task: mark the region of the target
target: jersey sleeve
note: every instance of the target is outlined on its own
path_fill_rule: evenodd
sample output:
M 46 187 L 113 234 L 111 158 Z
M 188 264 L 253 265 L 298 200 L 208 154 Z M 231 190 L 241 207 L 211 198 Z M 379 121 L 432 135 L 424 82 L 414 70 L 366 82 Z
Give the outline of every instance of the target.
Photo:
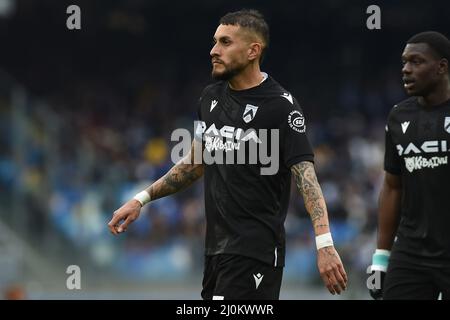
M 197 119 L 195 119 L 194 124 L 194 139 L 197 141 L 202 141 L 202 135 L 204 127 L 204 123 L 202 119 L 202 102 L 206 93 L 207 88 L 205 88 L 202 92 L 198 100 L 197 105 Z
M 394 144 L 392 140 L 392 137 L 388 125 L 386 125 L 385 132 L 385 147 L 384 168 L 386 172 L 396 175 L 400 175 L 401 171 L 401 159 L 397 152 L 397 151 Z
M 289 101 L 283 101 L 282 111 L 282 118 L 280 126 L 280 147 L 282 160 L 286 167 L 289 168 L 293 165 L 303 161 L 307 161 L 314 162 L 314 156 L 312 148 L 307 136 L 307 126 L 305 117 L 303 112 L 297 101 L 293 100 L 291 104 Z

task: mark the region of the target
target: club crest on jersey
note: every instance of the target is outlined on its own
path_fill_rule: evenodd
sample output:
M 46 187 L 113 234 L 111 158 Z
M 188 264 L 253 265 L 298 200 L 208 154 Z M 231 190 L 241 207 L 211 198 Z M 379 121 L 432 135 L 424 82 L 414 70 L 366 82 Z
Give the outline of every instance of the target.
M 250 105 L 252 104 L 247 104 L 243 114 L 243 119 L 245 123 L 250 123 L 248 122 L 252 121 L 255 116 L 258 109 L 258 106 Z
M 450 133 L 450 117 L 448 116 L 446 117 L 445 118 L 444 127 L 447 132 Z

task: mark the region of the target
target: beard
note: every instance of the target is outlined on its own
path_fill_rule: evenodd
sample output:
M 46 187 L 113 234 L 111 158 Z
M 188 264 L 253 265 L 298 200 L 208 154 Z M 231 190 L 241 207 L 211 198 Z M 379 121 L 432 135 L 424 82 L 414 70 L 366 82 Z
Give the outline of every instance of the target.
M 222 64 L 225 67 L 224 71 L 220 72 L 214 72 L 214 67 L 211 74 L 211 75 L 214 80 L 218 80 L 227 81 L 231 79 L 242 71 L 245 67 L 245 65 L 235 65 L 228 67 L 226 65 Z

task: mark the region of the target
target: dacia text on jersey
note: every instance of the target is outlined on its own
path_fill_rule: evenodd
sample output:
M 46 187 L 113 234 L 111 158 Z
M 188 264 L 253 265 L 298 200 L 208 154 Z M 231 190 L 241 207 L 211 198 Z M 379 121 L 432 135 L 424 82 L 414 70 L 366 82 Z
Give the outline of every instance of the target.
M 200 146 L 194 149 L 193 164 L 257 164 L 261 165 L 260 171 L 261 175 L 273 175 L 277 173 L 279 168 L 279 129 L 261 129 L 257 130 L 253 129 L 243 130 L 245 129 L 225 125 L 219 128 L 213 123 L 207 128 L 205 121 L 194 121 L 194 139 L 199 144 L 204 141 L 204 150 Z M 190 164 L 191 158 L 187 156 L 191 149 L 192 138 L 190 132 L 185 129 L 175 129 L 170 140 L 180 142 L 172 148 L 171 158 L 174 163 L 181 161 L 186 164 Z
M 412 153 L 416 154 L 427 153 L 445 153 L 450 151 L 447 146 L 447 141 L 445 140 L 437 141 L 439 140 L 433 140 L 429 141 L 424 141 L 420 147 L 419 147 L 412 143 L 409 143 L 405 148 L 399 144 L 396 145 L 399 156 L 406 155 Z M 413 172 L 415 170 L 420 170 L 424 168 L 434 168 L 439 166 L 448 164 L 448 156 L 446 155 L 444 156 L 434 156 L 430 158 L 426 158 L 421 156 L 404 157 L 405 165 L 406 169 L 410 172 Z

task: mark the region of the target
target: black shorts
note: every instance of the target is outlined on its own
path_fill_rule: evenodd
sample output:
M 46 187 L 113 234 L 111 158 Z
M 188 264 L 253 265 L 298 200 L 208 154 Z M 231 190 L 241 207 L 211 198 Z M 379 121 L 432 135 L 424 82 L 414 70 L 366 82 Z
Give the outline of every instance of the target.
M 204 300 L 278 300 L 282 281 L 283 267 L 275 267 L 251 258 L 239 255 L 223 254 L 205 257 L 205 265 L 203 281 L 203 289 L 201 295 Z
M 443 300 L 450 300 L 450 268 L 423 265 L 407 259 L 395 259 L 395 257 L 391 256 L 384 281 L 383 292 L 383 300 L 436 300 L 441 292 Z

